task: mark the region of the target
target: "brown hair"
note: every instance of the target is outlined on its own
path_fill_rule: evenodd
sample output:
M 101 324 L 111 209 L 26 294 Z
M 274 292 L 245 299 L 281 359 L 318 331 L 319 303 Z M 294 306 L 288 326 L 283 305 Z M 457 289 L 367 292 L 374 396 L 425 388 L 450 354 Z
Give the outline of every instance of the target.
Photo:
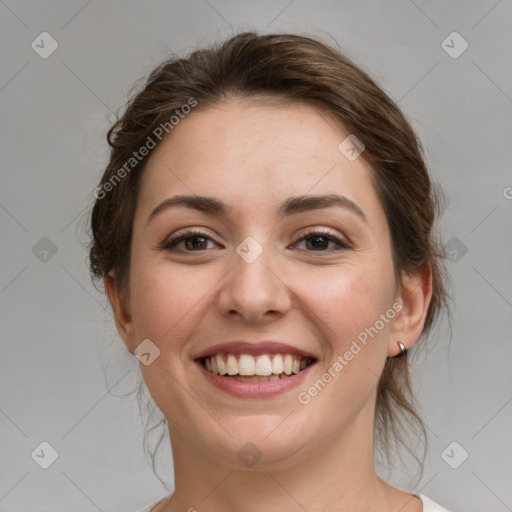
M 141 175 L 149 155 L 137 162 L 114 184 L 112 180 L 133 156 L 133 152 L 143 146 L 164 125 L 171 131 L 169 119 L 193 100 L 201 110 L 231 97 L 250 99 L 270 97 L 309 103 L 321 108 L 364 144 L 365 150 L 362 156 L 372 168 L 372 179 L 389 223 L 396 279 L 400 284 L 401 271 L 416 273 L 431 264 L 433 279 L 433 295 L 428 311 L 422 336 L 428 333 L 441 312 L 447 305 L 446 275 L 439 244 L 435 239 L 433 227 L 439 203 L 423 159 L 421 144 L 410 125 L 397 106 L 369 76 L 338 50 L 310 37 L 291 34 L 261 35 L 251 32 L 237 35 L 221 44 L 195 51 L 186 58 L 170 58 L 151 73 L 143 89 L 132 97 L 124 113 L 108 131 L 108 142 L 111 148 L 110 160 L 102 177 L 91 216 L 92 238 L 90 246 L 90 268 L 92 276 L 102 280 L 113 270 L 118 289 L 128 291 L 132 227 Z M 420 439 L 426 442 L 425 427 L 415 408 L 406 354 L 387 359 L 379 382 L 375 419 L 375 438 L 389 460 L 391 441 L 403 445 L 419 461 L 401 435 L 407 425 L 417 432 Z

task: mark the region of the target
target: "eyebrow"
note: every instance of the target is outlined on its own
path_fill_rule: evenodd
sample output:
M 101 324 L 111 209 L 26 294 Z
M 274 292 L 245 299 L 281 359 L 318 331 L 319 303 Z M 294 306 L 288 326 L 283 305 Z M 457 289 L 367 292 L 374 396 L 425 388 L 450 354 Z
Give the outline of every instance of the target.
M 289 216 L 310 211 L 324 209 L 337 206 L 344 208 L 354 213 L 367 223 L 367 219 L 363 211 L 355 202 L 344 196 L 336 194 L 328 194 L 324 195 L 307 195 L 290 197 L 283 202 L 279 207 L 277 212 L 279 217 L 283 218 Z M 218 217 L 225 217 L 232 211 L 232 207 L 213 197 L 193 195 L 179 195 L 166 199 L 153 209 L 149 215 L 146 224 L 147 224 L 158 215 L 169 208 L 178 206 L 196 210 Z

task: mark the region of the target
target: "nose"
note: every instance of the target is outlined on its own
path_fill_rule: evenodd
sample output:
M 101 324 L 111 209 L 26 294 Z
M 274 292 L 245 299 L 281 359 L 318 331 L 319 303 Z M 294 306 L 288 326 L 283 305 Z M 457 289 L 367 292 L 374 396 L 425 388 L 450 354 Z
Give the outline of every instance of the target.
M 284 315 L 291 309 L 290 289 L 285 282 L 285 277 L 276 262 L 270 249 L 264 249 L 257 259 L 253 261 L 245 259 L 234 251 L 231 270 L 223 281 L 223 286 L 218 297 L 218 303 L 221 314 L 232 319 L 238 317 L 248 323 L 266 323 Z

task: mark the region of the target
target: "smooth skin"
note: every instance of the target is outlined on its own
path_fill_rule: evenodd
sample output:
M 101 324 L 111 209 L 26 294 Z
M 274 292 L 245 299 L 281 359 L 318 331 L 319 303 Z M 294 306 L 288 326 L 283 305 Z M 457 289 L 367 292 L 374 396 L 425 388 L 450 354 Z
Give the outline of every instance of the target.
M 397 339 L 409 349 L 421 335 L 432 291 L 430 266 L 418 275 L 403 275 L 403 288 L 398 288 L 393 269 L 390 234 L 386 218 L 370 179 L 370 168 L 361 156 L 351 163 L 337 148 L 349 133 L 316 108 L 303 104 L 231 98 L 216 106 L 191 112 L 154 151 L 144 172 L 133 225 L 129 294 L 120 294 L 111 275 L 105 283 L 120 335 L 131 354 L 144 339 L 150 339 L 162 352 L 151 365 L 140 365 L 148 390 L 168 421 L 175 471 L 175 493 L 156 507 L 155 512 L 185 511 L 193 507 L 202 512 L 301 512 L 422 512 L 420 498 L 395 488 L 376 476 L 374 465 L 373 425 L 377 383 L 387 358 L 398 354 Z M 303 386 L 266 399 L 237 399 L 213 387 L 202 375 L 192 356 L 212 345 L 233 340 L 277 340 L 312 352 L 318 360 Z M 306 406 L 298 402 L 297 393 L 306 390 L 346 352 L 359 333 L 375 323 L 397 300 L 403 308 Z M 335 194 L 345 196 L 360 207 L 365 219 L 347 207 L 336 206 L 278 217 L 278 206 L 291 196 Z M 148 221 L 151 211 L 165 199 L 178 195 L 200 195 L 216 198 L 230 208 L 224 217 L 181 206 L 169 207 Z M 253 237 L 264 251 L 253 263 L 247 263 L 235 250 L 247 236 Z M 243 465 L 236 454 L 249 441 L 263 456 L 251 469 Z M 158 246 L 189 227 L 204 233 L 165 250 Z M 327 232 L 350 247 L 346 248 L 331 240 L 303 234 L 312 229 Z

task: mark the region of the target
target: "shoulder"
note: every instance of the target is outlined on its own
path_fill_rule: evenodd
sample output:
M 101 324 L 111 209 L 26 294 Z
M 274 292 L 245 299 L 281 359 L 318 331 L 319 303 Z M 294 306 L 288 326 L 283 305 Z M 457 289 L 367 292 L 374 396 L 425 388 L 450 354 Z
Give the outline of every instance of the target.
M 433 501 L 426 496 L 421 494 L 419 496 L 423 503 L 423 512 L 449 512 L 449 511 Z

